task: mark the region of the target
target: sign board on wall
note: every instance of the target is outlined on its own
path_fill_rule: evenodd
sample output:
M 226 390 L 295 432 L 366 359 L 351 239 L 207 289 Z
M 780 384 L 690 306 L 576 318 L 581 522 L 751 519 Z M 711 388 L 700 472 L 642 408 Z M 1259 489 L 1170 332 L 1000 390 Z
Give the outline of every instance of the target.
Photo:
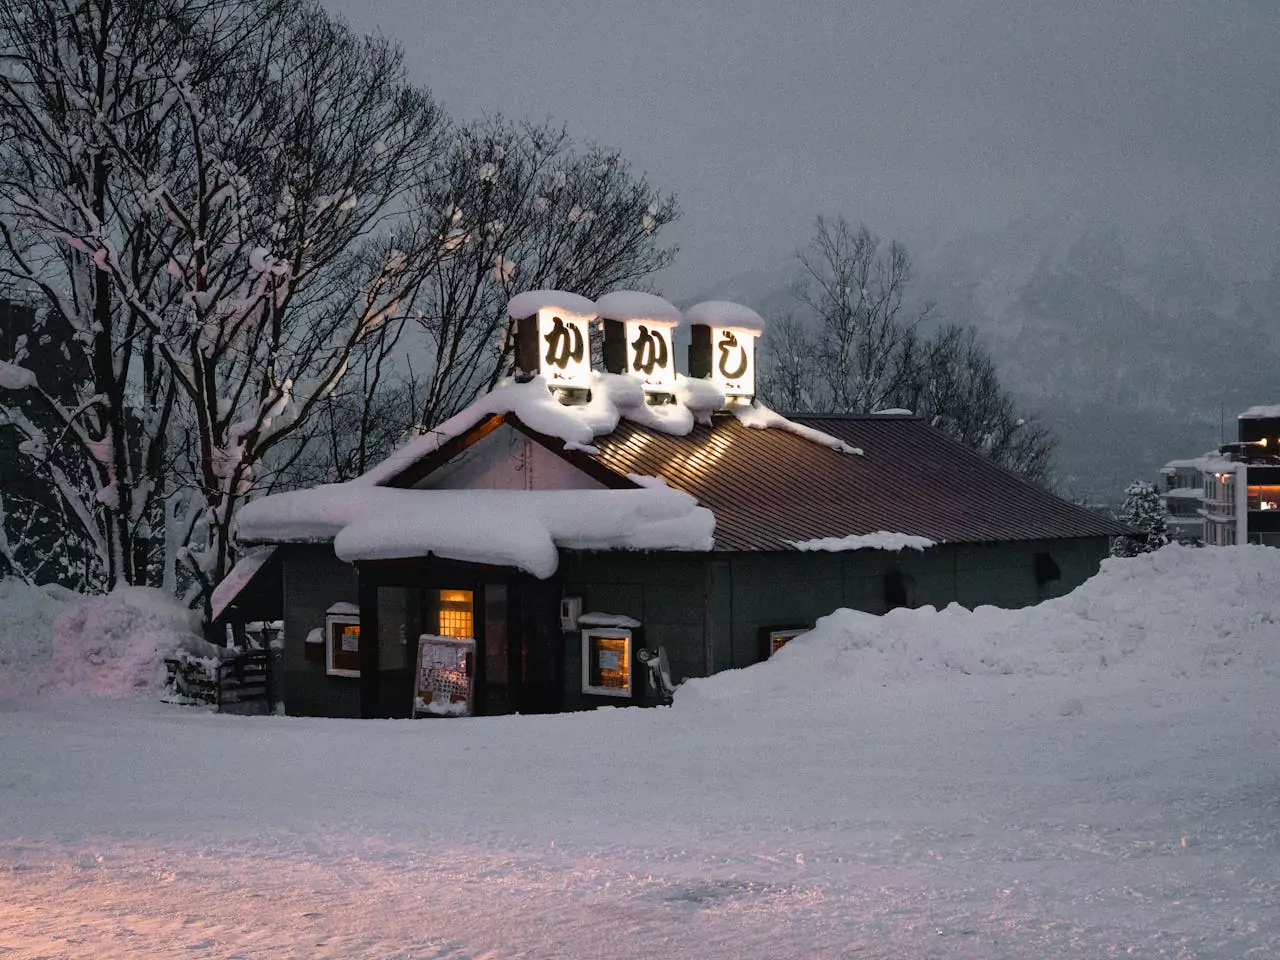
M 632 697 L 632 633 L 630 629 L 589 628 L 582 631 L 582 691 L 587 694 L 628 698 Z
M 474 698 L 475 639 L 422 635 L 419 640 L 413 710 L 414 718 L 422 715 L 451 717 L 472 715 Z
M 331 613 L 326 616 L 325 648 L 326 673 L 331 676 L 360 677 L 360 619 L 358 614 L 338 613 Z

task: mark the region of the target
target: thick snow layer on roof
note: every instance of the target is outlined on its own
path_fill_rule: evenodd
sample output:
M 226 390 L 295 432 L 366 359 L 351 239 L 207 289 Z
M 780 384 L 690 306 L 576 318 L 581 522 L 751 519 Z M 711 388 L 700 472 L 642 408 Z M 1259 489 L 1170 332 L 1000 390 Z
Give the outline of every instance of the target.
M 434 555 L 450 559 L 518 568 L 544 578 L 558 567 L 557 547 L 585 550 L 709 550 L 713 547 L 714 516 L 686 493 L 667 488 L 580 491 L 408 490 L 348 483 L 280 494 L 252 502 L 241 511 L 237 523 L 239 538 L 252 541 L 301 542 L 333 540 L 338 557 L 350 561 Z
M 1238 415 L 1238 419 L 1261 419 L 1280 418 L 1280 405 L 1263 405 L 1252 407 Z
M 612 292 L 599 298 L 595 304 L 599 317 L 620 321 L 637 321 L 646 320 L 667 324 L 679 324 L 682 320 L 682 315 L 678 308 L 661 297 L 646 292 L 621 290 Z
M 37 381 L 33 372 L 21 366 L 4 361 L 0 361 L 0 389 L 11 390 L 20 390 L 34 386 Z
M 763 332 L 765 325 L 763 318 L 755 311 L 743 305 L 728 301 L 713 300 L 699 303 L 685 311 L 685 317 L 688 323 L 756 332 Z
M 793 433 L 810 441 L 847 454 L 862 455 L 863 451 L 859 448 L 851 446 L 835 437 L 812 428 L 791 421 L 757 401 L 748 405 L 732 405 L 730 408 L 743 425 L 758 429 L 778 429 Z
M 587 298 L 570 292 L 554 290 L 536 290 L 519 293 L 508 302 L 508 316 L 517 319 L 532 316 L 544 308 L 551 308 L 574 317 L 591 319 L 599 315 L 595 303 Z
M 578 619 L 579 626 L 595 627 L 636 628 L 642 626 L 641 621 L 627 615 L 598 612 L 589 612 L 581 615 Z
M 611 433 L 624 418 L 658 432 L 676 436 L 689 435 L 695 423 L 710 424 L 712 414 L 724 405 L 724 395 L 709 382 L 678 375 L 673 404 L 647 404 L 642 386 L 635 378 L 593 371 L 591 379 L 591 399 L 587 404 L 568 405 L 560 403 L 548 388 L 545 378 L 536 377 L 524 383 L 506 380 L 458 414 L 406 444 L 356 480 L 356 484 L 378 485 L 387 483 L 401 471 L 494 414 L 512 414 L 532 430 L 564 441 L 568 449 L 589 449 L 596 437 Z M 817 443 L 848 453 L 862 452 L 820 431 L 792 422 L 757 403 L 732 407 L 748 427 L 784 429 Z
M 228 605 L 271 558 L 275 552 L 275 547 L 264 547 L 248 551 L 232 568 L 213 590 L 210 600 L 211 620 L 218 620 Z
M 913 411 L 903 408 L 887 408 L 873 411 L 873 415 L 880 416 L 914 416 Z
M 1199 470 L 1204 473 L 1234 473 L 1238 464 L 1215 453 L 1211 453 L 1200 457 L 1174 460 L 1168 462 L 1165 466 L 1164 470 L 1191 469 Z
M 1189 499 L 1203 499 L 1204 492 L 1202 487 L 1183 487 L 1162 491 L 1161 496 L 1168 498 Z
M 820 538 L 804 541 L 792 541 L 791 545 L 799 551 L 816 551 L 839 552 L 863 549 L 876 549 L 892 551 L 900 551 L 907 548 L 919 551 L 935 546 L 936 542 L 924 537 L 880 530 L 870 534 Z

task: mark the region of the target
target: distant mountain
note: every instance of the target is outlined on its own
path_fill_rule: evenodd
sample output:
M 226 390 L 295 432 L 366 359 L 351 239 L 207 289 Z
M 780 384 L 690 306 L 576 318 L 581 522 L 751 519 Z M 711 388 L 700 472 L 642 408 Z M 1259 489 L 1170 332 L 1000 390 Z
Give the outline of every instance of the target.
M 1097 501 L 1116 500 L 1129 479 L 1153 476 L 1163 462 L 1216 446 L 1222 429 L 1233 439 L 1236 413 L 1255 403 L 1280 402 L 1280 263 L 1259 275 L 1241 262 L 1224 258 L 1176 223 L 1142 229 L 1063 218 L 1013 224 L 1001 230 L 954 236 L 927 250 L 914 249 L 917 297 L 935 300 L 937 321 L 972 324 L 979 330 L 999 363 L 1002 379 L 1026 407 L 1052 425 L 1060 439 L 1056 476 L 1063 492 Z M 748 302 L 769 319 L 797 308 L 791 290 L 795 264 L 779 264 L 733 278 L 693 299 L 720 297 Z

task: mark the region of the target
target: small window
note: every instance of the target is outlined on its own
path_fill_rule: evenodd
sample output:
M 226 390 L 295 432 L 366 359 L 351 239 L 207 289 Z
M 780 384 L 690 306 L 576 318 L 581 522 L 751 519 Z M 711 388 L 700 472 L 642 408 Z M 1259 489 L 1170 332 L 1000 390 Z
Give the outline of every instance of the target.
M 768 631 L 767 638 L 766 657 L 771 657 L 794 638 L 808 631 L 809 627 L 796 627 L 794 628 L 777 629 Z
M 335 676 L 360 677 L 360 621 L 358 615 L 344 614 L 326 616 L 326 673 Z
M 632 694 L 631 670 L 632 634 L 628 629 L 600 629 L 586 629 L 582 633 L 582 693 L 598 695 L 630 698 Z
M 473 593 L 467 590 L 440 590 L 439 595 L 438 626 L 437 631 L 438 636 L 451 637 L 459 639 L 474 638 L 475 634 L 474 622 Z

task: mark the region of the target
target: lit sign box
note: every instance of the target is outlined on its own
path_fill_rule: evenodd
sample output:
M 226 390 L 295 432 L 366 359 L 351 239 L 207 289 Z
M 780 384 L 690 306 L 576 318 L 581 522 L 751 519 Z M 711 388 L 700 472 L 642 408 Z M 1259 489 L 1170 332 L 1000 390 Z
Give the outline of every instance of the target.
M 591 357 L 589 318 L 570 315 L 551 308 L 538 310 L 538 371 L 552 387 L 586 389 L 590 387 Z
M 358 615 L 348 614 L 329 614 L 326 618 L 326 673 L 333 676 L 360 677 L 360 620 Z
M 800 626 L 766 630 L 764 638 L 764 653 L 766 659 L 774 655 L 793 639 L 809 630 L 809 626 Z
M 758 333 L 728 328 L 712 328 L 712 359 L 711 382 L 728 397 L 752 397 L 755 393 L 755 343 Z
M 676 373 L 672 337 L 673 325 L 644 321 L 627 321 L 625 325 L 627 356 L 627 368 L 631 375 L 640 380 L 645 390 L 651 392 L 671 392 L 675 389 Z
M 630 698 L 632 694 L 632 631 L 625 629 L 598 629 L 582 630 L 582 690 L 584 694 Z

